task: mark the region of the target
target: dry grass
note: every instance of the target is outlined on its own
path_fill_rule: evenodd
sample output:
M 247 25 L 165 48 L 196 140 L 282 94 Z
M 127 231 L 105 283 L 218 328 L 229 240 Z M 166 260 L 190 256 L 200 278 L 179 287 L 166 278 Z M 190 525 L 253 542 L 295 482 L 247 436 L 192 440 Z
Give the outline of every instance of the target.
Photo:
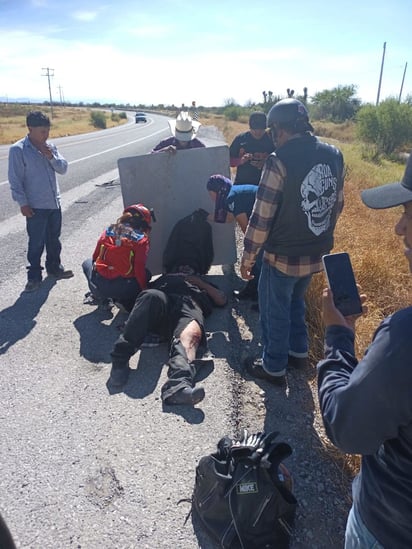
M 20 139 L 27 133 L 27 129 L 25 120 L 27 113 L 31 110 L 42 110 L 51 118 L 50 108 L 38 105 L 8 104 L 0 104 L 0 144 L 11 144 Z M 92 109 L 88 108 L 72 107 L 53 107 L 53 113 L 52 124 L 50 134 L 51 139 L 64 136 L 81 134 L 93 131 L 100 131 L 91 125 L 90 114 Z M 106 122 L 108 128 L 125 123 L 127 119 L 120 119 L 120 121 L 115 121 L 111 119 L 111 113 L 107 112 Z
M 356 137 L 356 127 L 353 121 L 346 121 L 345 123 L 337 124 L 332 122 L 326 121 L 315 121 L 313 124 L 316 135 L 322 136 L 324 138 L 332 138 L 341 142 L 342 143 L 350 143 L 354 141 Z
M 369 344 L 378 325 L 385 316 L 399 309 L 409 305 L 409 290 L 410 276 L 406 260 L 401 259 L 403 246 L 400 238 L 395 235 L 394 226 L 402 211 L 401 207 L 380 211 L 368 209 L 361 203 L 360 190 L 401 179 L 404 171 L 404 164 L 382 160 L 377 164 L 363 159 L 363 146 L 355 141 L 353 126 L 349 124 L 340 126 L 330 123 L 316 125 L 317 134 L 328 135 L 326 140 L 337 145 L 343 152 L 347 169 L 345 184 L 345 206 L 336 227 L 334 252 L 347 251 L 350 255 L 357 280 L 367 297 L 368 313 L 357 321 L 356 348 L 357 356 L 361 357 Z M 307 315 L 310 338 L 310 358 L 312 364 L 316 364 L 323 356 L 323 329 L 320 304 L 322 291 L 326 284 L 323 272 L 314 276 L 307 295 Z M 320 426 L 318 430 L 326 452 L 333 458 L 344 474 L 354 475 L 358 470 L 361 462 L 358 456 L 343 454 L 332 445 Z M 247 130 L 247 124 L 229 123 L 220 118 L 204 121 L 220 128 L 229 144 L 237 133 Z M 313 368 L 310 383 L 314 396 L 317 392 L 316 383 L 316 372 Z

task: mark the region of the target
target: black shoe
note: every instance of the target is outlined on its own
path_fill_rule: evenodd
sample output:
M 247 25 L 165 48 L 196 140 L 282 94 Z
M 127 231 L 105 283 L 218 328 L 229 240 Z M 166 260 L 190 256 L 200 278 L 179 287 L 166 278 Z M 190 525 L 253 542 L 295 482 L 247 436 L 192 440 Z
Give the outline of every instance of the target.
M 112 367 L 110 377 L 108 381 L 111 386 L 115 387 L 119 387 L 124 385 L 127 383 L 130 371 L 130 369 L 128 366 L 124 368 L 116 368 Z
M 263 362 L 261 358 L 256 359 L 252 359 L 247 361 L 245 365 L 247 371 L 252 377 L 268 381 L 273 384 L 278 385 L 285 385 L 285 380 L 286 368 L 280 371 L 275 375 L 270 374 L 264 370 L 263 366 Z
M 73 271 L 70 270 L 60 269 L 58 271 L 52 272 L 47 272 L 48 275 L 57 279 L 68 279 L 73 277 L 74 275 Z
M 23 292 L 28 293 L 36 291 L 40 288 L 41 282 L 41 280 L 28 280 L 24 289 Z
M 200 402 L 204 399 L 205 395 L 205 391 L 203 387 L 196 387 L 192 388 L 188 387 L 184 387 L 164 400 L 164 403 L 168 405 L 194 405 Z
M 258 294 L 257 290 L 248 284 L 242 289 L 240 290 L 235 290 L 234 289 L 233 294 L 237 299 L 242 300 L 252 300 L 257 301 L 258 299 Z

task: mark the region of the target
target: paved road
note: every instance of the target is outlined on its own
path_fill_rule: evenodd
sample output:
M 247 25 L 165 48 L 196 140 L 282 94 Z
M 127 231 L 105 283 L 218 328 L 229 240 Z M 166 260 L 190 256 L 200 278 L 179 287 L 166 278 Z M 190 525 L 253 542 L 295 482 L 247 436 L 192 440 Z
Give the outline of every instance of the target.
M 129 113 L 128 124 L 109 129 L 81 135 L 58 138 L 52 140 L 69 163 L 69 169 L 62 182 L 64 181 L 64 190 L 67 191 L 91 179 L 117 168 L 117 158 L 122 157 L 133 156 L 149 152 L 154 145 L 169 134 L 167 120 L 164 116 L 153 114 L 148 115 L 148 122 L 144 124 L 135 124 L 133 116 Z M 7 161 L 9 145 L 1 145 L 0 150 L 0 220 L 6 219 L 10 214 L 18 211 L 17 205 L 11 200 L 7 178 Z
M 109 370 L 109 352 L 119 332 L 117 327 L 126 319 L 115 309 L 111 313 L 99 311 L 81 302 L 87 286 L 79 265 L 89 255 L 102 228 L 117 217 L 122 206 L 115 159 L 149 149 L 167 132 L 164 118 L 162 130 L 154 116 L 152 125 L 128 126 L 124 132 L 110 132 L 110 137 L 84 136 L 82 146 L 73 138 L 62 139 L 57 144 L 70 161 L 70 180 L 61 179 L 64 209 L 63 258 L 65 265 L 76 272 L 73 279 L 54 282 L 46 278 L 39 292 L 32 294 L 20 294 L 25 282 L 26 237 L 23 218 L 7 207 L 0 222 L 0 244 L 2 248 L 0 267 L 0 463 L 0 510 L 16 539 L 18 547 L 41 549 L 177 548 L 212 547 L 192 521 L 183 522 L 191 506 L 178 500 L 191 497 L 196 462 L 201 456 L 213 450 L 219 437 L 233 431 L 235 374 L 231 366 L 233 353 L 228 334 L 235 329 L 230 307 L 214 313 L 208 323 L 211 349 L 216 355 L 213 371 L 205 371 L 206 400 L 194 409 L 182 407 L 162 407 L 159 390 L 165 379 L 166 345 L 138 353 L 130 364 L 135 370 L 123 392 L 110 394 L 106 386 Z M 214 281 L 228 291 L 232 276 L 229 268 L 215 267 L 213 273 Z M 97 176 L 83 175 L 103 157 L 103 172 Z M 115 135 L 121 134 L 125 144 L 109 146 Z M 105 152 L 101 155 L 95 148 L 100 138 Z M 7 196 L 8 188 L 4 185 L 0 188 L 2 201 Z M 206 141 L 214 135 L 206 128 L 202 136 Z M 143 139 L 143 131 L 150 133 Z

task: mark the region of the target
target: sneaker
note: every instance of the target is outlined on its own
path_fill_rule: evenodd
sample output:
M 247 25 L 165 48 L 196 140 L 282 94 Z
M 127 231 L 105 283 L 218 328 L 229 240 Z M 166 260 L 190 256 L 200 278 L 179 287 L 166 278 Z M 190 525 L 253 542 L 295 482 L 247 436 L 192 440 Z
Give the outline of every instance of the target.
M 152 333 L 148 333 L 150 334 L 147 334 L 142 344 L 141 345 L 142 348 L 151 348 L 159 346 L 162 341 L 161 342 L 161 338 L 158 334 Z
M 41 284 L 41 281 L 37 280 L 29 280 L 26 284 L 24 291 L 26 293 L 33 292 L 39 289 Z
M 256 359 L 247 361 L 245 366 L 247 371 L 252 377 L 268 381 L 273 384 L 278 385 L 284 385 L 285 381 L 286 369 L 281 370 L 273 374 L 268 373 L 263 367 L 263 360 L 260 358 Z
M 83 304 L 95 306 L 102 310 L 110 311 L 111 310 L 113 306 L 113 302 L 108 298 L 99 298 L 95 296 L 90 292 L 87 292 L 83 300 Z
M 83 304 L 92 305 L 98 305 L 99 303 L 97 298 L 90 292 L 89 292 L 87 293 L 86 293 L 83 300 Z
M 196 387 L 192 388 L 188 387 L 184 387 L 164 400 L 164 403 L 168 405 L 194 405 L 200 402 L 204 399 L 205 395 L 205 391 L 203 387 Z
M 74 275 L 73 271 L 70 270 L 60 269 L 58 271 L 54 272 L 47 272 L 48 276 L 50 276 L 56 278 L 57 280 L 62 279 L 68 279 L 73 277 Z

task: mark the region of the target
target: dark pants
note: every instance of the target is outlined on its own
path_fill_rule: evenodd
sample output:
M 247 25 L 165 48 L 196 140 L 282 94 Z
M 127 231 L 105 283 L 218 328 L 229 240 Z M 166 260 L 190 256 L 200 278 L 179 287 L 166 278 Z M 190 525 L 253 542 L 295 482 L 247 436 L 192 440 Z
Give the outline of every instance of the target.
M 82 265 L 83 271 L 87 279 L 89 288 L 94 297 L 99 300 L 106 299 L 112 299 L 117 302 L 120 302 L 128 311 L 132 311 L 135 301 L 141 290 L 140 286 L 135 277 L 127 278 L 119 277 L 112 279 L 108 279 L 100 275 L 94 270 L 92 259 L 86 259 Z
M 186 352 L 178 337 L 193 319 L 199 324 L 202 335 L 202 344 L 205 345 L 205 336 L 203 326 L 203 314 L 200 308 L 190 297 L 173 294 L 169 295 L 162 291 L 154 289 L 149 289 L 140 293 L 125 325 L 124 331 L 115 343 L 111 356 L 112 356 L 112 368 L 127 368 L 131 356 L 136 353 L 148 333 L 153 332 L 171 340 L 168 363 L 168 380 L 162 388 L 162 399 L 164 400 L 184 387 L 193 387 L 196 370 L 194 365 L 189 362 Z
M 28 268 L 28 280 L 33 280 L 40 281 L 42 277 L 41 257 L 46 247 L 46 269 L 48 273 L 54 274 L 59 272 L 62 268 L 60 257 L 61 251 L 61 244 L 60 239 L 62 220 L 61 209 L 33 209 L 34 215 L 26 218 L 26 227 L 29 239 L 28 244 L 27 260 L 29 264 Z

